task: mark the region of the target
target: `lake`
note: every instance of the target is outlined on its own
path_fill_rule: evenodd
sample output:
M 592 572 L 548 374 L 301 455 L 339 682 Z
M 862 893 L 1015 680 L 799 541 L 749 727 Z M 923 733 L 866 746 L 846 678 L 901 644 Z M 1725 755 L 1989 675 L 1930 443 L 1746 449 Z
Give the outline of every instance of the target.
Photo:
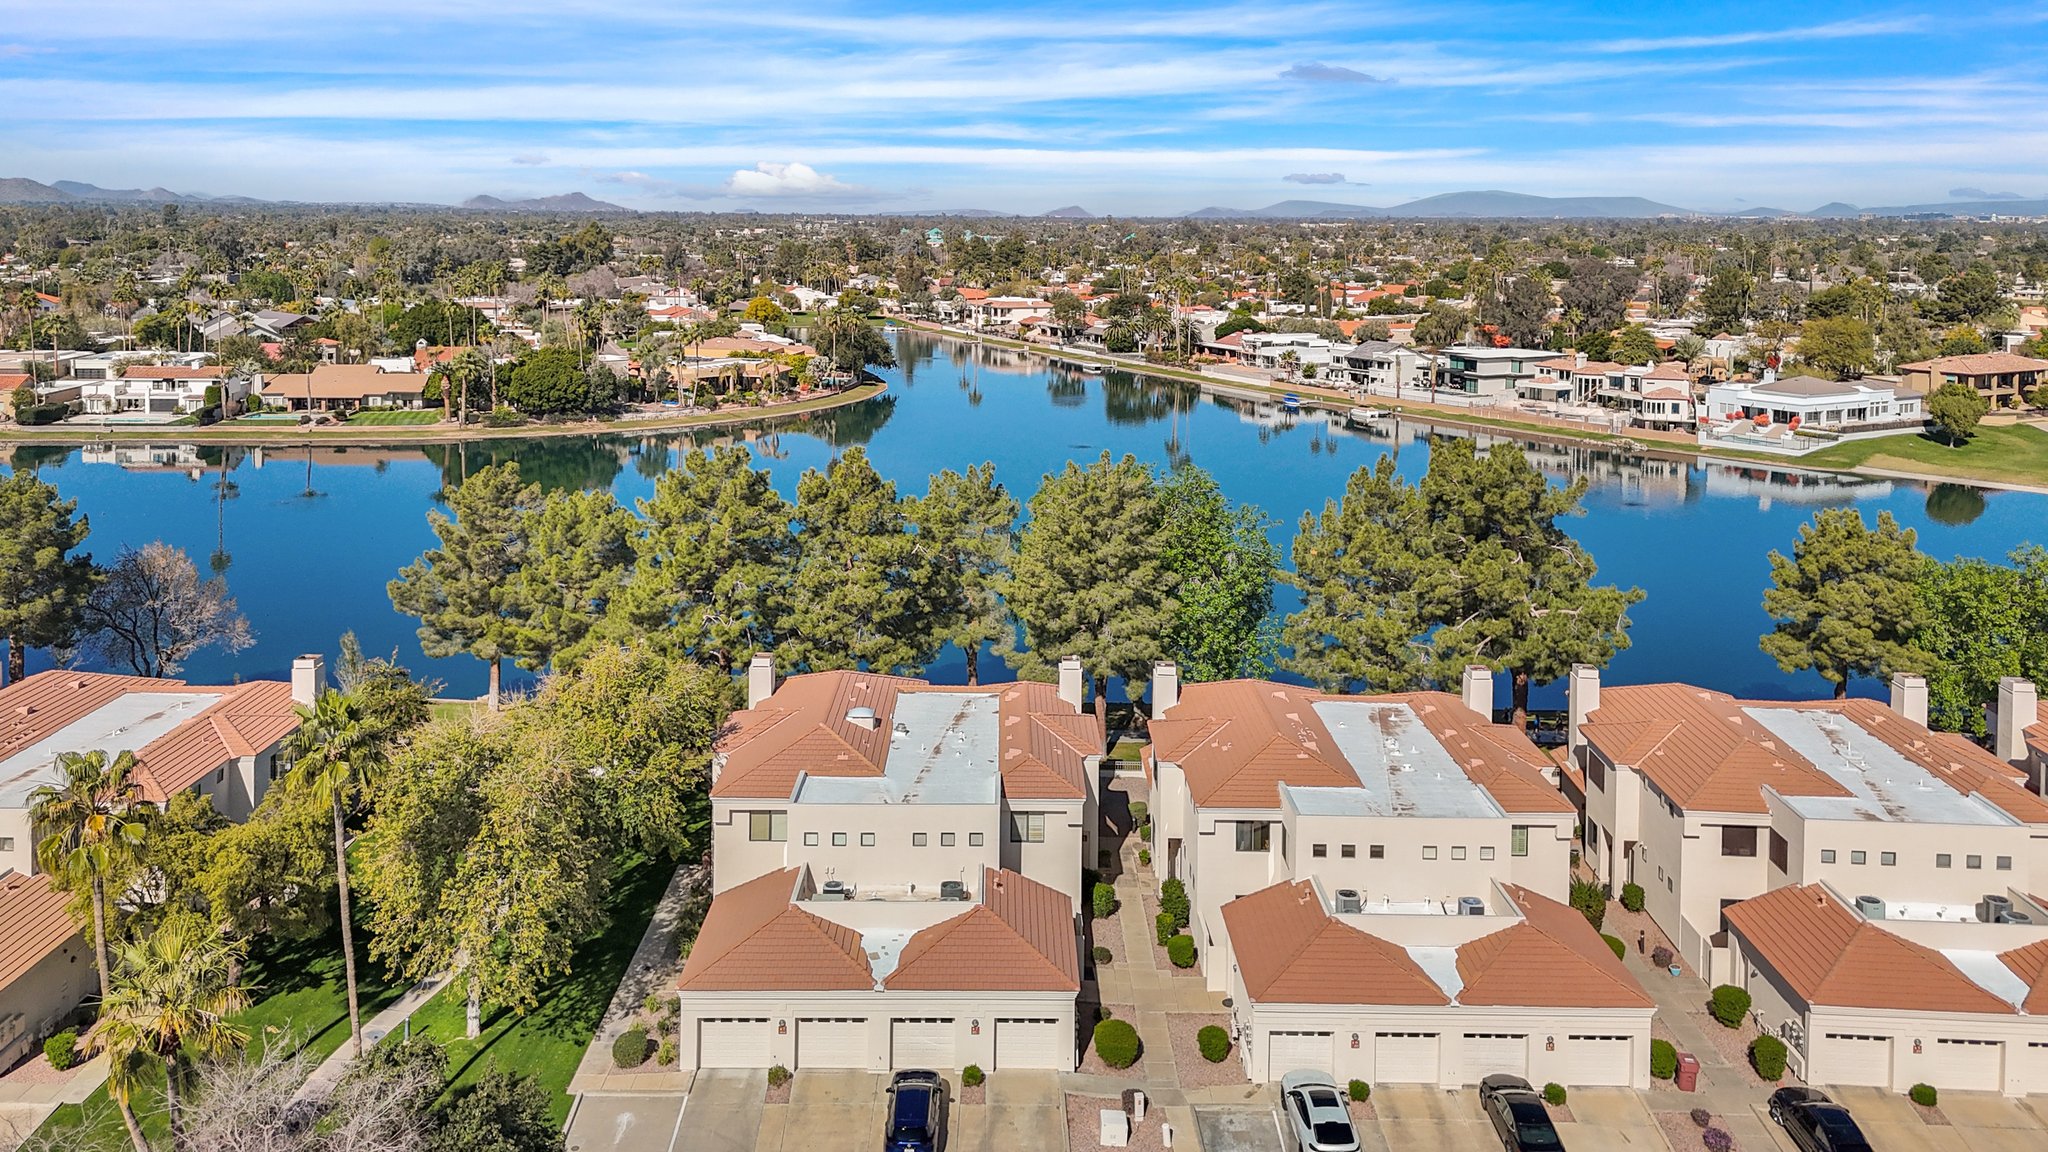
M 340 633 L 353 628 L 370 654 L 390 654 L 459 695 L 482 692 L 484 666 L 467 658 L 429 660 L 420 653 L 413 620 L 393 612 L 384 589 L 396 571 L 434 542 L 425 517 L 444 486 L 489 463 L 518 459 L 527 478 L 549 486 L 609 487 L 630 507 L 689 445 L 740 439 L 790 500 L 803 470 L 824 467 L 842 448 L 864 444 L 878 470 L 906 492 L 922 492 L 931 472 L 988 461 L 1022 502 L 1047 472 L 1108 450 L 1160 465 L 1187 458 L 1211 471 L 1229 496 L 1264 508 L 1284 555 L 1301 514 L 1340 494 L 1349 473 L 1390 453 L 1410 478 L 1425 472 L 1431 434 L 1474 435 L 1409 419 L 1365 433 L 1333 426 L 1326 416 L 1200 394 L 1194 385 L 1113 372 L 1088 377 L 1012 352 L 899 331 L 888 395 L 850 407 L 740 429 L 364 448 L 195 446 L 125 442 L 94 447 L 16 446 L 12 466 L 35 467 L 91 518 L 90 550 L 106 563 L 122 548 L 161 539 L 220 569 L 256 631 L 256 645 L 238 654 L 200 653 L 181 674 L 197 682 L 286 676 L 294 654 L 334 651 Z M 1645 588 L 1648 598 L 1631 613 L 1633 646 L 1611 664 L 1610 683 L 1681 680 L 1760 699 L 1825 696 L 1828 686 L 1815 675 L 1785 675 L 1757 647 L 1770 549 L 1788 549 L 1815 507 L 1852 504 L 1870 518 L 1885 510 L 1919 532 L 1924 552 L 2000 559 L 2023 542 L 2048 540 L 2048 496 L 1803 473 L 1791 469 L 1636 457 L 1594 446 L 1527 444 L 1532 460 L 1557 481 L 1588 476 L 1587 514 L 1568 525 L 1600 562 L 1602 580 Z M 929 671 L 935 680 L 961 680 L 965 663 L 952 651 Z M 1562 686 L 1536 691 L 1537 706 L 1556 706 Z M 984 657 L 983 678 L 1007 678 L 1000 665 Z M 48 653 L 33 653 L 31 669 L 51 666 Z M 1882 686 L 1864 681 L 1855 690 L 1876 695 Z

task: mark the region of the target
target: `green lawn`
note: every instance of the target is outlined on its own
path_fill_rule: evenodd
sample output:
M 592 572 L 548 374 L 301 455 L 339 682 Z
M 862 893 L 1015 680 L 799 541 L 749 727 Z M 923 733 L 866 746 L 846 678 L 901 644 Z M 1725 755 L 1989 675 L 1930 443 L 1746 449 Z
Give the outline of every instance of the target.
M 442 423 L 443 411 L 436 409 L 368 409 L 354 412 L 345 423 L 350 426 L 424 426 Z
M 345 1045 L 349 1034 L 338 929 L 315 939 L 300 941 L 256 940 L 245 974 L 255 1002 L 236 1019 L 248 1031 L 255 1046 L 291 1040 L 315 1062 Z M 63 1105 L 43 1126 L 39 1134 L 64 1137 L 63 1147 L 82 1149 L 126 1149 L 129 1143 L 120 1116 L 103 1086 L 81 1105 Z M 385 981 L 380 967 L 369 960 L 365 935 L 357 932 L 359 994 L 365 1021 L 398 997 L 402 989 Z M 137 1091 L 136 1109 L 151 1140 L 168 1146 L 168 1123 L 162 1109 L 161 1076 Z
M 436 701 L 429 704 L 430 719 L 437 721 L 462 718 L 474 714 L 482 705 L 475 702 L 463 701 Z
M 443 1046 L 449 1057 L 450 1090 L 472 1083 L 492 1067 L 536 1077 L 551 1096 L 553 1122 L 564 1122 L 571 1102 L 565 1090 L 589 1044 L 672 875 L 674 865 L 635 856 L 621 862 L 607 896 L 610 928 L 582 943 L 573 954 L 571 971 L 542 990 L 538 1009 L 522 1017 L 502 1008 L 486 1015 L 480 1037 L 473 1041 L 465 1037 L 465 993 L 459 981 L 452 983 L 412 1016 L 412 1035 L 429 1037 Z
M 2029 425 L 1981 426 L 1970 439 L 1956 448 L 1934 436 L 1907 433 L 1896 436 L 1840 443 L 1803 456 L 1797 463 L 1838 468 L 1864 467 L 1938 475 L 1962 481 L 1973 480 L 2048 486 L 2048 433 Z

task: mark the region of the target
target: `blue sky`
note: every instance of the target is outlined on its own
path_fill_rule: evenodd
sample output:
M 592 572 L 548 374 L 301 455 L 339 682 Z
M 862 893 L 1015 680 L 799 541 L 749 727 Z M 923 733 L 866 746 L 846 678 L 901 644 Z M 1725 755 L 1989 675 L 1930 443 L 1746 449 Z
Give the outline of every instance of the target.
M 981 208 L 1036 212 L 1075 202 L 1098 212 L 1171 215 L 1213 204 L 1248 208 L 1294 197 L 1382 206 L 1445 191 L 1483 187 L 1550 195 L 1641 195 L 1696 209 L 1939 202 L 1958 190 L 2048 195 L 2047 4 L 1953 5 L 1194 2 L 1186 4 L 732 3 L 590 0 L 224 0 L 155 5 L 133 0 L 0 0 L 0 175 L 291 199 L 457 201 L 482 191 L 505 196 L 577 191 L 640 208 L 843 210 Z

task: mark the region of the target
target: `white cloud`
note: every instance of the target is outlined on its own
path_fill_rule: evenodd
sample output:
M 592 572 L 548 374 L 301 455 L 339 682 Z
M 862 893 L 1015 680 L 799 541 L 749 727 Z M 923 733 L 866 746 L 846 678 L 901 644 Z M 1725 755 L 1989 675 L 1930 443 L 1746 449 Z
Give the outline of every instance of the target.
M 1861 37 L 1898 35 L 1920 30 L 1926 22 L 1918 17 L 1882 20 L 1848 20 L 1805 27 L 1763 30 L 1751 30 L 1699 35 L 1621 39 L 1593 44 L 1590 49 L 1597 52 L 1625 53 L 1724 47 L 1750 44 L 1807 41 Z
M 549 159 L 545 154 L 530 153 L 512 156 L 511 163 L 516 165 L 527 166 L 540 166 L 548 163 Z
M 870 195 L 870 190 L 848 184 L 799 162 L 760 161 L 753 169 L 736 170 L 725 182 L 727 193 L 738 198 L 844 198 Z
M 1306 185 L 1343 185 L 1349 183 L 1341 172 L 1323 172 L 1317 173 L 1297 172 L 1285 175 L 1281 179 L 1285 182 Z

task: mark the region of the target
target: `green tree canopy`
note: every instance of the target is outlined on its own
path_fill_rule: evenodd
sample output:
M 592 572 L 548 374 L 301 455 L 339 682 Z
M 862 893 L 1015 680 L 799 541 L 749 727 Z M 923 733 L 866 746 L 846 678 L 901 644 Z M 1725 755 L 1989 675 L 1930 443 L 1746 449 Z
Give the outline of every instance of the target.
M 1989 411 L 1989 403 L 1973 386 L 1958 381 L 1941 385 L 1927 398 L 1927 410 L 1931 420 L 1953 447 L 1958 447 L 1973 435 L 1977 426 Z
M 601 621 L 628 578 L 638 523 L 606 490 L 559 490 L 549 493 L 525 518 L 520 531 L 526 547 L 513 581 L 512 599 L 518 604 L 516 649 L 521 666 L 540 670 L 575 650 Z
M 28 648 L 65 645 L 77 636 L 85 606 L 97 580 L 90 554 L 75 553 L 89 535 L 89 520 L 76 514 L 76 501 L 62 500 L 56 488 L 41 481 L 32 470 L 18 468 L 0 480 L 0 635 L 8 645 L 7 670 L 9 682 L 24 676 Z
M 1161 505 L 1160 562 L 1171 577 L 1176 602 L 1164 646 L 1187 681 L 1221 680 L 1256 674 L 1270 660 L 1276 635 L 1268 626 L 1279 555 L 1268 534 L 1270 520 L 1254 504 L 1232 507 L 1209 472 L 1187 464 L 1170 472 L 1157 486 Z
M 2048 682 L 2048 550 L 2031 545 L 2012 552 L 2007 566 L 1969 557 L 1926 565 L 1917 586 L 1922 624 L 1914 637 L 1914 646 L 1927 655 L 1918 663 L 1927 670 L 1929 685 L 1930 725 L 1979 737 L 1985 733 L 1984 707 L 1996 700 L 1999 679 L 2009 676 L 2023 676 L 2041 683 Z
M 418 633 L 425 654 L 437 658 L 466 653 L 486 662 L 490 669 L 489 696 L 494 708 L 499 700 L 502 660 L 521 654 L 527 613 L 517 576 L 527 556 L 526 522 L 540 497 L 538 485 L 521 484 L 518 464 L 509 463 L 482 468 L 446 496 L 453 518 L 437 510 L 429 510 L 428 521 L 440 543 L 400 571 L 387 590 L 395 608 L 422 621 Z
M 1855 316 L 1841 315 L 1832 317 L 1810 318 L 1802 324 L 1799 342 L 1799 354 L 1809 366 L 1836 379 L 1847 379 L 1857 377 L 1870 370 L 1876 362 L 1875 332 L 1869 323 Z
M 592 410 L 591 388 L 576 352 L 566 348 L 542 348 L 531 352 L 512 368 L 506 398 L 516 409 L 529 415 L 552 415 L 586 413 Z
M 1015 524 L 1020 505 L 996 479 L 993 463 L 970 467 L 964 475 L 947 469 L 931 476 L 926 496 L 910 501 L 907 514 L 933 567 L 929 599 L 937 637 L 956 646 L 965 656 L 967 684 L 977 684 L 980 647 L 1001 640 L 1012 627 L 997 588 L 1009 570 L 1015 550 Z
M 893 484 L 877 475 L 862 448 L 853 447 L 822 471 L 808 469 L 799 481 L 795 512 L 797 555 L 791 593 L 790 637 L 777 654 L 790 667 L 814 670 L 863 667 L 877 671 L 918 671 L 935 656 L 940 640 L 936 635 L 934 609 L 928 595 L 934 571 L 910 526 Z
M 1420 493 L 1400 478 L 1391 457 L 1382 456 L 1375 465 L 1354 471 L 1340 500 L 1327 501 L 1320 513 L 1304 512 L 1292 548 L 1293 572 L 1283 576 L 1300 591 L 1304 606 L 1286 619 L 1281 638 L 1289 652 L 1280 666 L 1306 677 L 1327 691 L 1403 691 L 1423 683 L 1428 674 L 1426 633 L 1434 592 L 1434 541 Z
M 1889 512 L 1881 512 L 1873 530 L 1854 508 L 1818 510 L 1811 522 L 1801 526 L 1792 556 L 1770 552 L 1773 586 L 1764 592 L 1763 608 L 1777 623 L 1761 638 L 1761 647 L 1786 673 L 1812 669 L 1834 686 L 1836 698 L 1846 697 L 1848 681 L 1855 676 L 1881 676 L 1920 665 L 1911 645 L 1923 618 L 1918 588 L 1928 561 L 1915 547 L 1916 533 L 1900 527 Z

